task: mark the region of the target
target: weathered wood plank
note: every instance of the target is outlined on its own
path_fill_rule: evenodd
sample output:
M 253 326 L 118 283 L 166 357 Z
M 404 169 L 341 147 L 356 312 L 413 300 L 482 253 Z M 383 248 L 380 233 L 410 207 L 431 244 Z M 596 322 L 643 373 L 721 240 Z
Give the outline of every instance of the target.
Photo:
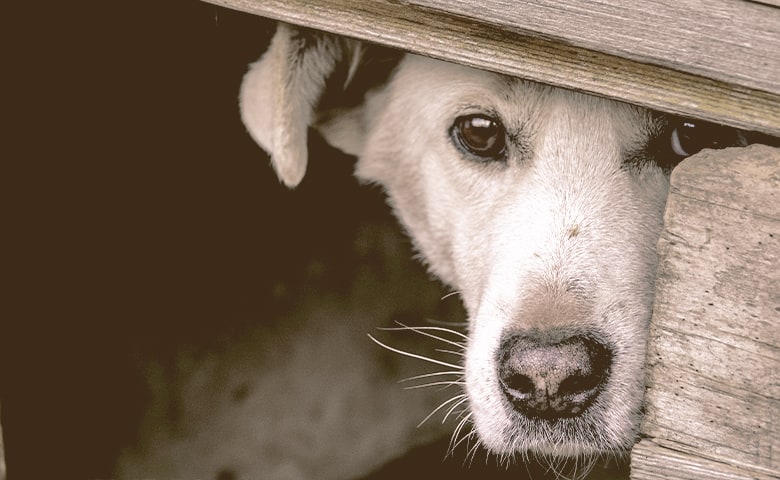
M 754 0 L 755 3 L 765 4 L 766 5 L 780 8 L 780 0 Z
M 679 452 L 658 445 L 649 440 L 643 440 L 634 447 L 632 454 L 631 479 L 655 480 L 774 480 L 776 477 L 753 471 L 748 471 L 725 464 Z
M 411 4 L 448 12 L 477 21 L 495 25 L 503 29 L 523 32 L 558 40 L 591 50 L 667 67 L 718 80 L 780 94 L 780 10 L 764 4 L 731 0 L 609 0 L 597 2 L 586 0 L 535 0 L 530 2 L 453 0 L 409 0 Z
M 612 98 L 675 114 L 696 117 L 742 128 L 780 135 L 780 90 L 764 91 L 752 88 L 755 84 L 738 84 L 703 76 L 708 70 L 701 69 L 695 74 L 680 71 L 684 59 L 669 59 L 664 67 L 573 45 L 568 38 L 555 40 L 537 32 L 527 32 L 518 26 L 500 26 L 454 14 L 447 10 L 432 8 L 433 1 L 426 6 L 387 0 L 208 0 L 213 3 L 296 24 L 375 42 L 450 61 Z M 771 78 L 778 54 L 775 50 L 748 70 L 730 72 L 732 81 L 744 77 Z M 780 11 L 760 4 L 765 10 L 763 36 L 780 23 Z M 501 0 L 490 0 L 479 4 L 481 9 L 500 4 Z M 770 69 L 770 74 L 752 74 L 755 69 Z M 519 3 L 512 2 L 506 9 L 518 8 Z M 756 45 L 763 37 L 759 36 L 754 39 Z M 761 46 L 754 46 L 755 51 L 763 51 Z M 715 30 L 710 36 L 719 36 Z
M 658 245 L 659 261 L 654 311 L 649 338 L 646 411 L 642 433 L 657 446 L 693 456 L 684 462 L 670 455 L 668 461 L 689 474 L 678 478 L 764 478 L 760 475 L 780 477 L 780 312 L 780 150 L 756 144 L 748 148 L 705 151 L 685 161 L 674 171 L 663 233 Z M 749 476 L 696 476 L 698 467 L 722 462 Z M 632 471 L 633 479 L 658 478 L 644 471 L 647 462 L 635 450 L 632 462 L 645 463 Z M 660 464 L 647 471 L 663 472 L 665 458 L 654 459 Z

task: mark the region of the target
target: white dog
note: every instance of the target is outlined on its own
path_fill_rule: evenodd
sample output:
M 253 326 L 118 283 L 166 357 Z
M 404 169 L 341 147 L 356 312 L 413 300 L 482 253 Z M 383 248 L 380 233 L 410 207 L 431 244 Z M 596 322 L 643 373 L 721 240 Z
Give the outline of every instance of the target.
M 253 138 L 267 151 L 282 182 L 293 188 L 304 178 L 307 161 L 307 130 L 313 126 L 329 143 L 357 157 L 356 177 L 380 185 L 430 270 L 459 293 L 470 317 L 463 372 L 469 413 L 464 421 L 471 422 L 482 445 L 501 457 L 527 453 L 558 457 L 589 456 L 626 451 L 636 441 L 642 409 L 647 329 L 652 307 L 657 245 L 672 166 L 702 148 L 746 144 L 746 134 L 724 127 L 678 119 L 635 106 L 412 55 L 323 34 L 281 25 L 268 52 L 246 74 L 240 96 L 242 117 Z

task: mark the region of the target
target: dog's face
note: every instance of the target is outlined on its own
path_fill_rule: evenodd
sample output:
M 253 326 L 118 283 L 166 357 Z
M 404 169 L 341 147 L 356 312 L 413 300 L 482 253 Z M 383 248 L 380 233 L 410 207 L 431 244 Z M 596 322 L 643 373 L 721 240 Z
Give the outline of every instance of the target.
M 458 290 L 469 313 L 469 342 L 466 357 L 466 388 L 479 437 L 494 452 L 531 450 L 564 455 L 628 447 L 635 437 L 642 397 L 646 328 L 650 316 L 655 266 L 655 246 L 660 230 L 668 183 L 666 174 L 650 160 L 634 163 L 658 129 L 649 113 L 635 107 L 419 57 L 407 56 L 375 107 L 370 134 L 358 161 L 357 175 L 385 186 L 394 208 L 434 273 Z
M 306 168 L 305 130 L 315 125 L 331 143 L 358 157 L 357 177 L 383 185 L 393 207 L 431 271 L 460 293 L 469 315 L 469 337 L 465 359 L 465 381 L 473 423 L 483 444 L 496 454 L 531 452 L 560 457 L 627 450 L 636 439 L 642 404 L 646 335 L 651 311 L 656 260 L 655 247 L 661 228 L 670 168 L 699 145 L 687 129 L 693 128 L 642 108 L 406 54 L 388 81 L 367 93 L 363 101 L 341 108 L 318 111 L 312 106 L 326 104 L 324 89 L 339 60 L 347 62 L 361 47 L 281 28 L 268 55 L 247 74 L 242 91 L 242 114 L 251 134 L 268 150 L 283 182 L 297 184 Z M 730 139 L 714 136 L 720 144 L 744 141 L 736 132 Z
M 419 57 L 406 56 L 386 89 L 374 99 L 369 136 L 358 159 L 357 176 L 383 185 L 397 213 L 433 272 L 459 292 L 469 313 L 469 342 L 465 359 L 467 391 L 474 421 L 482 442 L 496 453 L 532 450 L 561 456 L 629 447 L 635 438 L 642 398 L 646 331 L 651 309 L 656 247 L 669 180 L 646 151 L 648 140 L 661 130 L 647 110 Z

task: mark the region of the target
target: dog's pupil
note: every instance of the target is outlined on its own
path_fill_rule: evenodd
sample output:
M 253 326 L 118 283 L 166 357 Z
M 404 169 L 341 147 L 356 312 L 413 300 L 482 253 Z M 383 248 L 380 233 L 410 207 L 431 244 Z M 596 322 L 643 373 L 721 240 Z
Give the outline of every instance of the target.
M 470 145 L 473 149 L 481 151 L 489 149 L 496 141 L 497 137 L 497 129 L 496 123 L 486 118 L 476 117 L 470 120 L 464 127 L 464 134 Z

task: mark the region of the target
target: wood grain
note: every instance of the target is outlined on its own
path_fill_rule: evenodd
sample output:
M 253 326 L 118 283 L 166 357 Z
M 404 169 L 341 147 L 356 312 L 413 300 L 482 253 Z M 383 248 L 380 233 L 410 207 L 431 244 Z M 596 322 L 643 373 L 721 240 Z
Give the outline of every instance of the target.
M 642 432 L 654 444 L 674 452 L 692 454 L 691 465 L 681 461 L 676 467 L 695 469 L 697 458 L 730 465 L 732 469 L 780 478 L 780 332 L 780 150 L 757 144 L 747 148 L 703 152 L 685 161 L 674 171 L 663 233 L 658 245 L 659 259 L 655 305 L 649 340 L 646 409 Z M 740 477 L 674 476 L 672 478 L 744 478 Z M 654 476 L 635 473 L 637 480 Z M 632 472 L 643 472 L 642 467 L 632 468 Z
M 778 477 L 727 465 L 723 463 L 691 455 L 660 446 L 649 440 L 643 440 L 633 448 L 632 454 L 631 475 L 632 480 L 774 480 Z
M 560 38 L 518 26 L 519 19 L 499 25 L 446 10 L 443 1 L 438 10 L 434 2 L 416 3 L 381 0 L 366 1 L 358 0 L 207 0 L 213 3 L 292 23 L 391 46 L 437 58 L 624 101 L 675 114 L 695 117 L 780 136 L 780 89 L 773 87 L 772 77 L 776 81 L 777 49 L 749 69 L 739 65 L 721 75 L 707 77 L 711 68 L 691 68 L 684 57 L 667 59 L 653 64 L 643 55 L 620 56 L 604 52 L 605 48 L 598 45 L 578 46 L 571 37 Z M 733 0 L 740 6 L 733 11 L 740 15 L 743 4 L 763 8 L 763 27 L 752 41 L 751 59 L 763 55 L 763 37 L 780 23 L 780 10 L 765 5 Z M 480 2 L 480 8 L 486 12 L 502 3 L 497 0 Z M 521 2 L 512 2 L 504 16 L 508 17 Z M 611 27 L 595 24 L 593 28 L 602 34 Z M 759 84 L 776 89 L 768 92 L 755 87 Z M 712 30 L 710 37 L 720 37 L 718 30 Z M 744 57 L 739 49 L 729 54 Z M 743 40 L 740 49 L 751 48 Z M 721 24 L 733 21 L 720 18 Z M 681 70 L 696 70 L 696 74 Z M 670 40 L 669 50 L 675 46 Z M 625 49 L 633 51 L 629 44 Z
M 718 80 L 780 94 L 780 9 L 752 2 L 729 0 L 610 0 L 597 2 L 582 0 L 536 0 L 525 2 L 502 1 L 476 2 L 469 0 L 410 0 L 410 4 L 445 11 L 473 20 L 498 26 L 502 29 L 543 36 L 587 49 L 667 67 Z

